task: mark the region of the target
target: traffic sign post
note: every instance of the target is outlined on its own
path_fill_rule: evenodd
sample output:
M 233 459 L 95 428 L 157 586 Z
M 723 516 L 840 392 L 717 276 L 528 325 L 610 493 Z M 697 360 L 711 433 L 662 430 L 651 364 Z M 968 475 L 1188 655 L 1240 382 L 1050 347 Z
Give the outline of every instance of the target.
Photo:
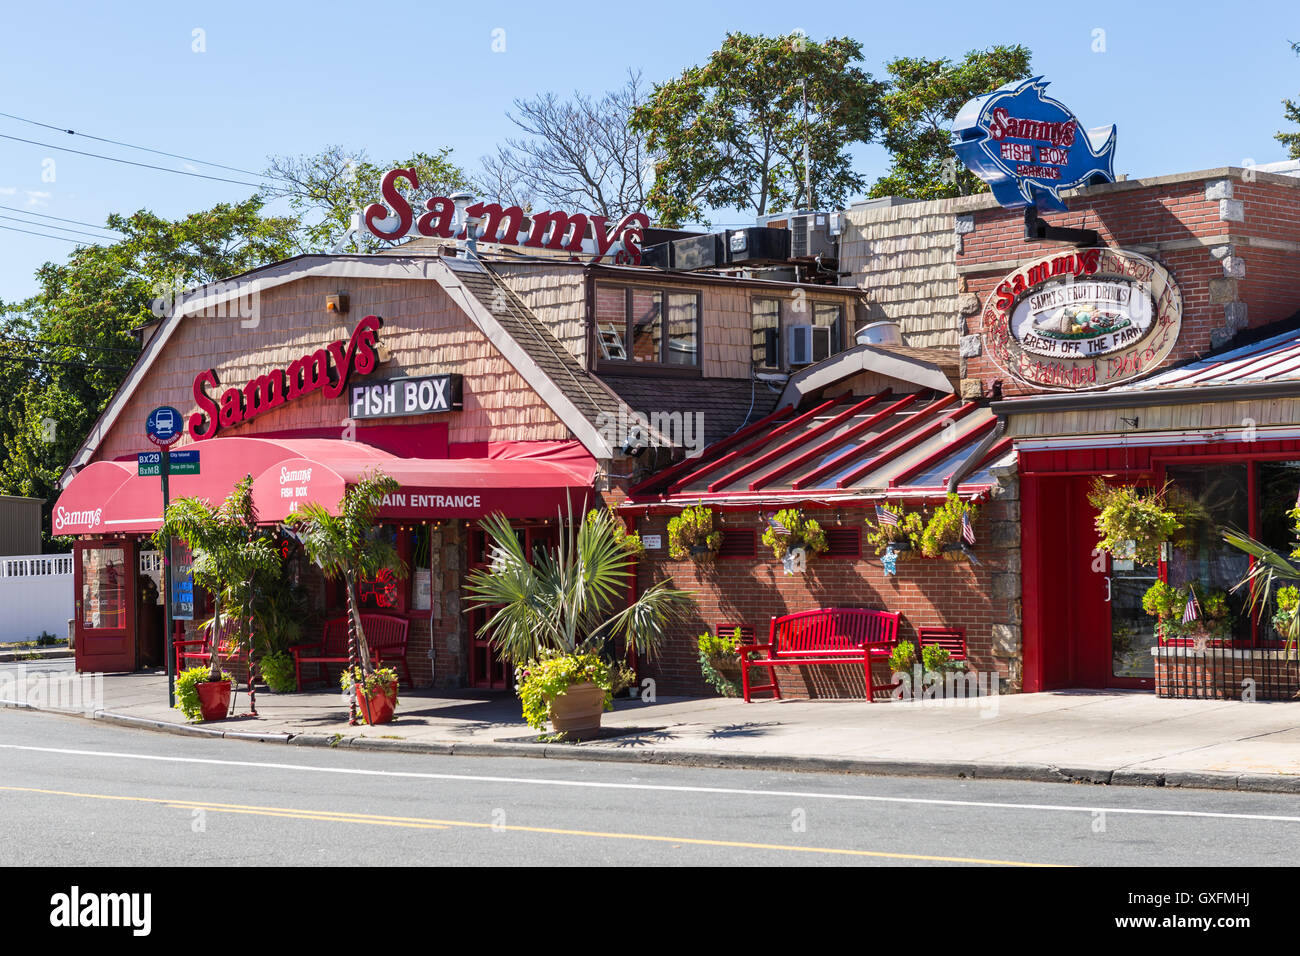
M 169 480 L 173 453 L 166 450 L 181 437 L 182 419 L 179 410 L 169 406 L 161 406 L 154 409 L 149 415 L 146 422 L 146 434 L 150 441 L 161 448 L 161 452 L 140 454 L 137 460 L 139 475 L 158 474 L 161 480 L 164 519 L 170 503 L 169 494 Z M 172 586 L 172 569 L 170 539 L 162 550 L 164 582 L 164 654 L 168 678 L 169 698 L 169 708 L 175 708 L 175 663 L 172 648 Z M 157 459 L 158 472 L 146 471 L 146 458 L 152 459 L 155 455 Z M 198 473 L 198 454 L 195 450 L 194 455 L 193 473 Z

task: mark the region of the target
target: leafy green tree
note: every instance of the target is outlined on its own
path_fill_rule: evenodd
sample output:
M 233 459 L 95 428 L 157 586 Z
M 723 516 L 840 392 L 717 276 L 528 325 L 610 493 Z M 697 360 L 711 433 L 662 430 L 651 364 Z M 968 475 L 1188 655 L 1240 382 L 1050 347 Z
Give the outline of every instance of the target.
M 631 128 L 647 136 L 647 145 L 656 158 L 655 181 L 646 199 L 662 224 L 673 227 L 687 221 L 703 221 L 706 210 L 730 208 L 762 215 L 802 206 L 841 205 L 850 193 L 861 190 L 866 182 L 852 170 L 848 146 L 870 140 L 877 129 L 884 86 L 854 64 L 861 59 L 861 44 L 845 36 L 817 43 L 798 33 L 777 37 L 731 33 L 703 66 L 690 67 L 677 78 L 656 86 L 646 102 L 633 110 Z M 813 196 L 803 196 L 803 160 L 805 145 L 809 151 Z
M 632 604 L 625 603 L 635 562 L 613 528 L 616 520 L 608 510 L 593 511 L 580 523 L 570 517 L 554 550 L 538 550 L 530 560 L 518 535 L 503 514 L 493 514 L 480 523 L 492 540 L 490 568 L 471 571 L 464 586 L 472 608 L 483 608 L 493 612 L 483 627 L 501 659 L 516 664 L 539 660 L 544 650 L 565 655 L 599 653 L 610 639 L 620 637 L 647 657 L 655 653 L 668 623 L 680 619 L 694 603 L 690 593 L 672 588 L 666 579 L 650 586 Z
M 1294 159 L 1300 159 L 1300 131 L 1284 132 L 1280 131 L 1274 135 L 1277 140 L 1287 147 L 1289 158 Z M 1282 100 L 1284 108 L 1284 118 L 1291 123 L 1300 124 L 1300 104 L 1289 98 Z M 1300 56 L 1300 41 L 1291 44 L 1292 51 Z
M 256 711 L 253 683 L 257 668 L 252 637 L 253 611 L 258 579 L 267 575 L 280 573 L 279 557 L 265 533 L 259 527 L 251 493 L 253 478 L 249 475 L 239 481 L 225 501 L 216 508 L 197 498 L 179 498 L 168 505 L 161 528 L 153 537 L 155 546 L 161 550 L 174 538 L 182 539 L 193 555 L 192 573 L 195 583 L 211 593 L 213 598 L 213 615 L 208 633 L 210 660 L 209 680 L 217 681 L 222 677 L 217 642 L 223 632 L 223 612 L 230 619 L 232 635 L 248 650 L 250 700 L 254 715 Z
M 934 199 L 986 191 L 988 187 L 959 161 L 951 148 L 951 125 L 958 111 L 967 101 L 1012 81 L 1029 77 L 1030 51 L 1023 46 L 998 46 L 970 52 L 956 64 L 948 59 L 896 58 L 886 65 L 892 80 L 889 91 L 883 97 L 884 118 L 880 141 L 891 153 L 891 171 L 872 186 L 872 197 L 899 196 L 920 199 Z
M 405 160 L 378 165 L 369 160 L 364 150 L 349 150 L 335 144 L 314 155 L 271 157 L 265 174 L 272 182 L 261 194 L 266 201 L 284 197 L 303 223 L 296 240 L 299 252 L 327 252 L 342 244 L 352 223 L 353 215 L 380 198 L 380 184 L 384 173 L 393 168 L 415 168 L 419 181 L 419 196 L 411 195 L 413 207 L 428 197 L 473 188 L 468 175 L 450 159 L 450 149 L 442 149 L 432 154 L 420 152 Z M 371 236 L 358 236 L 360 252 L 372 253 L 389 245 Z M 401 182 L 398 189 L 410 191 L 409 183 Z
M 0 492 L 47 498 L 46 519 L 55 482 L 135 360 L 140 346 L 132 331 L 156 319 L 177 289 L 234 275 L 292 254 L 296 219 L 261 216 L 262 203 L 252 197 L 239 203 L 222 204 L 172 222 L 144 209 L 130 216 L 110 215 L 107 225 L 123 235 L 117 243 L 79 246 L 64 263 L 46 263 L 36 273 L 39 291 L 25 302 L 6 304 L 0 312 L 0 380 L 13 382 L 0 415 L 0 435 L 4 440 L 0 469 Z
M 321 568 L 327 579 L 343 579 L 350 622 L 349 635 L 349 674 L 356 675 L 358 667 L 367 679 L 374 671 L 370 651 L 359 612 L 358 582 L 363 578 L 372 578 L 382 570 L 389 569 L 400 579 L 407 571 L 392 541 L 373 520 L 385 496 L 397 490 L 400 485 L 394 478 L 375 472 L 347 488 L 335 514 L 319 504 L 306 504 L 299 510 L 296 528 L 308 557 Z M 350 723 L 356 723 L 356 701 L 353 693 L 350 711 Z

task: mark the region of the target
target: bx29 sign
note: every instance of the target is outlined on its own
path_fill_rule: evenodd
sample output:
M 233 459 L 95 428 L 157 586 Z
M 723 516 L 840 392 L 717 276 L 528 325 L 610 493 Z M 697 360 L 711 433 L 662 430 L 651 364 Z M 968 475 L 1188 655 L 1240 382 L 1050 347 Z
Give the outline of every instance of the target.
M 1039 77 L 1011 83 L 966 103 L 953 122 L 953 150 L 966 166 L 989 185 L 996 200 L 1004 207 L 1039 206 L 1064 212 L 1066 208 L 1059 195 L 1062 190 L 1114 180 L 1113 159 L 1117 129 L 1113 126 L 1095 130 L 1083 130 L 1074 114 L 1060 102 L 1044 94 L 1048 83 Z
M 327 347 L 305 355 L 281 369 L 274 369 L 253 379 L 241 388 L 229 387 L 216 399 L 213 394 L 220 383 L 215 370 L 209 369 L 196 376 L 193 383 L 193 397 L 200 410 L 189 418 L 188 429 L 195 441 L 214 437 L 221 428 L 227 428 L 255 418 L 265 412 L 318 390 L 328 399 L 342 396 L 351 374 L 362 376 L 372 373 L 379 362 L 377 333 L 382 324 L 380 316 L 368 315 L 358 323 L 348 341 L 336 341 Z
M 1144 375 L 1161 363 L 1176 343 L 1181 325 L 1182 301 L 1180 289 L 1161 265 L 1143 256 L 1115 250 L 1093 248 L 1052 255 L 1030 262 L 1004 278 L 987 298 L 982 316 L 983 343 L 991 358 L 1015 379 L 1040 389 L 1083 390 L 1108 386 Z
M 350 417 L 354 419 L 370 419 L 455 411 L 463 409 L 462 388 L 462 377 L 456 373 L 395 379 L 352 386 L 350 394 Z
M 648 217 L 640 212 L 628 214 L 609 230 L 606 216 L 548 211 L 525 214 L 521 206 L 478 202 L 465 207 L 461 216 L 453 199 L 441 196 L 431 197 L 423 202 L 424 212 L 417 217 L 409 200 L 398 188 L 398 180 L 406 180 L 414 190 L 420 187 L 415 169 L 399 168 L 386 172 L 381 183 L 382 203 L 371 203 L 364 212 L 364 223 L 370 233 L 381 239 L 396 241 L 415 233 L 422 236 L 449 239 L 476 239 L 483 242 L 562 251 L 592 256 L 595 263 L 612 254 L 616 263 L 640 264 L 642 236 L 649 225 Z M 521 242 L 525 217 L 529 220 L 529 229 Z M 470 236 L 471 220 L 481 221 Z M 590 228 L 591 240 L 585 237 Z

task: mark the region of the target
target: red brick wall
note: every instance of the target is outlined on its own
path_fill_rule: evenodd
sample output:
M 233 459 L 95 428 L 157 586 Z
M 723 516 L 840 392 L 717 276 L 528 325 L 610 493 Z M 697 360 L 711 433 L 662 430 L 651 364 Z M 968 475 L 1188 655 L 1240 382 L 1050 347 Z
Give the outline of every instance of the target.
M 667 576 L 676 587 L 694 591 L 698 606 L 687 623 L 674 626 L 658 659 L 641 667 L 641 675 L 655 678 L 657 694 L 713 694 L 701 676 L 696 649 L 697 635 L 722 621 L 753 626 L 761 641 L 767 639 L 770 617 L 823 607 L 871 608 L 901 612 L 900 638 L 915 642 L 917 626 L 964 626 L 971 667 L 1016 678 L 1006 656 L 995 656 L 993 624 L 1019 622 L 1018 510 L 1014 501 L 985 501 L 976 524 L 978 566 L 966 561 L 915 559 L 898 561 L 898 576 L 888 577 L 863 535 L 863 558 L 855 560 L 822 556 L 810 561 L 807 574 L 787 576 L 760 539 L 756 558 L 718 559 L 705 563 L 667 559 L 667 516 L 653 515 L 636 521 L 639 532 L 663 535 L 664 550 L 647 552 L 641 563 L 639 582 L 642 589 Z M 860 669 L 819 667 L 806 669 L 778 669 L 778 682 L 786 696 L 863 695 Z M 756 514 L 729 516 L 723 530 L 740 522 L 757 527 Z M 843 527 L 863 527 L 863 512 L 844 512 Z M 818 514 L 828 527 L 835 527 L 834 518 Z
M 1192 359 L 1229 342 L 1238 328 L 1254 328 L 1285 319 L 1300 310 L 1300 291 L 1293 281 L 1300 263 L 1300 251 L 1285 246 L 1300 242 L 1300 180 L 1293 185 L 1249 179 L 1250 171 L 1230 177 L 1230 203 L 1241 203 L 1244 218 L 1238 222 L 1224 208 L 1219 193 L 1207 199 L 1207 187 L 1225 179 L 1221 175 L 1153 185 L 1118 184 L 1069 199 L 1070 212 L 1043 215 L 1052 225 L 1097 230 L 1104 245 L 1141 252 L 1167 268 L 1182 291 L 1184 308 L 1180 338 L 1161 368 Z M 956 260 L 966 292 L 976 294 L 981 310 L 990 292 L 1017 264 L 1072 247 L 1058 243 L 1023 241 L 1023 210 L 981 209 L 973 213 L 974 231 L 964 234 Z M 982 352 L 964 359 L 963 378 L 968 384 L 979 381 L 982 394 L 988 395 L 993 381 L 1001 379 L 1006 396 L 1036 391 L 1014 379 Z M 962 316 L 964 336 L 981 332 L 981 312 Z M 1153 251 L 1141 247 L 1164 244 Z

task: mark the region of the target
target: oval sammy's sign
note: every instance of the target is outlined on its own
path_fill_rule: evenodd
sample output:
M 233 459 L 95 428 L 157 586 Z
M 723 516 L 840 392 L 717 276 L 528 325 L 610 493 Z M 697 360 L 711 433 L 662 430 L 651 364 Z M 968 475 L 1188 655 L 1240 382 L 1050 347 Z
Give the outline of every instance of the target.
M 1092 248 L 1047 256 L 1030 262 L 1004 278 L 987 298 L 982 316 L 982 339 L 991 359 L 1016 380 L 1043 390 L 1082 390 L 1106 387 L 1150 373 L 1166 358 L 1176 342 L 1181 325 L 1182 299 L 1178 286 L 1163 267 L 1145 256 L 1114 250 Z

